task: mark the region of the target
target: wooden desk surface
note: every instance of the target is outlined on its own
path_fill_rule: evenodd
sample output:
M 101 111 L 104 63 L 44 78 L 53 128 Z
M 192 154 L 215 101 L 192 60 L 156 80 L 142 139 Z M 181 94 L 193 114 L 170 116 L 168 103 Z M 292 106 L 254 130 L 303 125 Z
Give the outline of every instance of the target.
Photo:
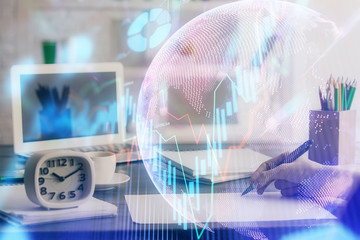
M 182 226 L 165 224 L 161 225 L 144 225 L 133 223 L 125 201 L 125 195 L 130 194 L 157 194 L 158 192 L 148 175 L 142 161 L 129 164 L 117 164 L 116 172 L 127 173 L 132 178 L 128 182 L 110 190 L 104 191 L 96 191 L 94 195 L 95 197 L 114 204 L 118 207 L 118 215 L 114 217 L 83 220 L 38 225 L 22 227 L 23 226 L 15 227 L 0 219 L 0 240 L 2 234 L 14 235 L 15 238 L 20 233 L 30 237 L 27 239 L 81 239 L 85 238 L 92 239 L 106 239 L 110 238 L 125 239 L 158 239 L 196 239 L 196 234 L 194 229 L 189 223 L 188 230 L 183 230 Z M 231 229 L 226 229 L 218 223 L 210 223 L 209 227 L 213 229 L 214 233 L 206 231 L 201 239 L 253 239 L 246 236 L 251 233 L 252 229 L 241 229 L 236 231 Z M 2 175 L 16 168 L 22 168 L 21 164 L 17 164 L 20 159 L 13 155 L 12 146 L 0 146 L 0 174 Z M 224 190 L 234 192 L 242 192 L 248 185 L 247 181 L 239 180 L 215 185 L 214 192 L 223 192 Z M 284 234 L 301 229 L 301 227 L 278 227 L 274 228 L 265 228 L 260 231 L 271 239 L 277 239 Z M 210 192 L 210 186 L 202 185 L 201 192 Z M 274 189 L 269 190 L 274 192 Z

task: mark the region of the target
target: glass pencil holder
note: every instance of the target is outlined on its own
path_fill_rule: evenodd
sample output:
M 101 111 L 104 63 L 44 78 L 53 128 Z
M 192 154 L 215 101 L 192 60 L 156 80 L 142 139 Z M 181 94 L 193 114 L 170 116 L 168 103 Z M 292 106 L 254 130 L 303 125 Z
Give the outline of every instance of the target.
M 356 117 L 356 111 L 351 110 L 345 111 L 333 111 L 311 110 L 309 116 L 309 139 L 313 139 L 313 144 L 309 150 L 309 159 L 325 165 L 342 165 L 355 163 L 355 149 Z

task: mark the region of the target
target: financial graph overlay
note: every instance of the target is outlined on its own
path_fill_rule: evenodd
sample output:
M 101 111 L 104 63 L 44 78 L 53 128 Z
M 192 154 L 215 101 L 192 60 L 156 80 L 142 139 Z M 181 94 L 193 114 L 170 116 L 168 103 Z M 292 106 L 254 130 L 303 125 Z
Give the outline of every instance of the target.
M 133 124 L 135 124 L 136 118 L 136 100 L 130 92 L 130 88 L 129 87 L 125 87 L 125 96 L 123 96 L 123 99 L 125 115 L 124 124 L 126 128 L 130 125 Z
M 199 239 L 208 227 L 208 222 L 213 221 L 213 212 L 206 207 L 213 205 L 213 198 L 202 199 L 199 193 L 206 192 L 214 193 L 214 183 L 224 182 L 230 179 L 234 169 L 241 169 L 242 164 L 257 161 L 256 151 L 246 158 L 240 158 L 233 164 L 235 149 L 256 150 L 277 145 L 279 153 L 288 150 L 282 142 L 293 143 L 299 142 L 309 134 L 304 130 L 313 93 L 309 83 L 316 80 L 316 69 L 313 65 L 335 38 L 339 32 L 334 23 L 324 18 L 320 14 L 301 6 L 285 2 L 271 1 L 242 1 L 224 5 L 209 11 L 195 18 L 180 29 L 166 42 L 152 61 L 142 85 L 137 105 L 136 123 L 137 131 L 137 139 L 146 168 L 154 184 L 174 210 L 173 217 L 185 230 L 193 223 Z M 203 150 L 189 155 L 185 150 Z M 261 236 L 261 232 L 255 231 L 254 235 Z M 205 216 L 207 221 L 198 221 Z M 302 82 L 295 86 L 294 82 Z
M 43 140 L 49 140 L 76 137 L 82 137 L 107 134 L 108 133 L 118 133 L 118 111 L 116 95 L 115 75 L 112 73 L 103 72 L 101 73 L 77 73 L 55 74 L 30 74 L 21 76 L 21 82 L 22 100 L 25 104 L 22 105 L 23 127 L 24 142 L 29 142 Z

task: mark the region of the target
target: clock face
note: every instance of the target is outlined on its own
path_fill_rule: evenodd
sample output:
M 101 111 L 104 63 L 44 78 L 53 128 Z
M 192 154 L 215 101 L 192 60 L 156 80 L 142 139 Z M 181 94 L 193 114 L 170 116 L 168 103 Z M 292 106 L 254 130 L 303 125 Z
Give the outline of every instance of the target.
M 37 182 L 40 195 L 43 200 L 47 202 L 60 203 L 72 202 L 84 198 L 90 187 L 91 187 L 88 180 L 90 177 L 91 171 L 83 158 L 79 157 L 61 157 L 46 160 L 38 167 L 38 177 Z

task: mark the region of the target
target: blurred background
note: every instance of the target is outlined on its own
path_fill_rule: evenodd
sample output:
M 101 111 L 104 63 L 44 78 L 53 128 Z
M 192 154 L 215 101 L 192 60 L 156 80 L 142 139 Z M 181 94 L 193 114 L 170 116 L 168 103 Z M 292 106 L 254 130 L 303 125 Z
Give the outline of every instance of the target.
M 136 103 L 141 84 L 144 78 L 147 68 L 156 54 L 169 37 L 191 19 L 208 10 L 233 1 L 219 0 L 200 1 L 184 0 L 101 0 L 30 0 L 26 1 L 16 0 L 0 0 L 0 140 L 0 144 L 12 144 L 13 140 L 11 109 L 11 96 L 10 69 L 13 64 L 44 64 L 43 51 L 43 42 L 47 41 L 55 43 L 56 47 L 55 63 L 64 63 L 109 62 L 119 61 L 124 65 L 125 73 L 125 93 L 127 107 L 132 106 Z M 360 80 L 360 47 L 360 1 L 348 0 L 341 1 L 333 0 L 292 0 L 291 2 L 313 9 L 334 22 L 341 32 L 340 36 L 315 64 L 317 71 L 313 75 L 326 79 L 331 75 Z M 356 93 L 352 109 L 357 110 L 357 141 L 360 142 L 360 118 L 359 114 L 360 100 L 360 93 Z M 128 134 L 136 134 L 132 122 L 134 112 L 130 112 Z M 293 82 L 294 90 L 299 82 Z M 154 21 L 153 16 L 160 16 Z M 293 94 L 287 91 L 283 94 Z

